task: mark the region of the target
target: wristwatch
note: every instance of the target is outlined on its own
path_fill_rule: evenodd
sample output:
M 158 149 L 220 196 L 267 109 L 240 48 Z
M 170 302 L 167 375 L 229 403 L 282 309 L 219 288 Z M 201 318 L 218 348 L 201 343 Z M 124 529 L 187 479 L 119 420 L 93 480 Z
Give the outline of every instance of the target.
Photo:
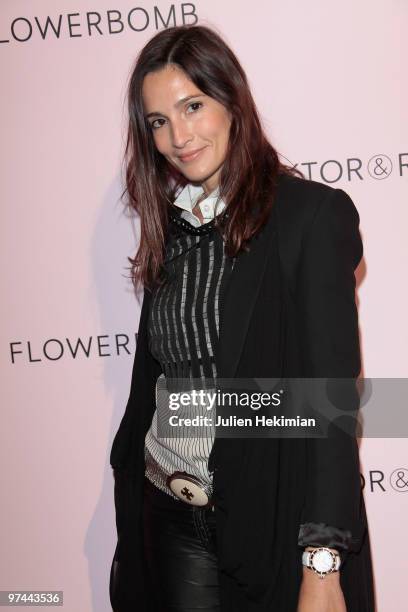
M 341 565 L 341 560 L 339 552 L 334 552 L 325 547 L 320 547 L 310 551 L 304 551 L 302 555 L 302 561 L 303 565 L 316 572 L 320 578 L 324 578 L 328 574 L 339 570 Z

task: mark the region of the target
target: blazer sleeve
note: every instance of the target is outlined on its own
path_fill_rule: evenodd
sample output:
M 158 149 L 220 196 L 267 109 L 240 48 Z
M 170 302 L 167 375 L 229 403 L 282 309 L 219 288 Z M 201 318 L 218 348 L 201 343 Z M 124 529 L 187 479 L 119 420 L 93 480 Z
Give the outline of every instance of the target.
M 136 469 L 135 458 L 131 453 L 137 450 L 133 442 L 135 430 L 146 426 L 144 421 L 148 412 L 144 407 L 154 405 L 155 382 L 162 370 L 160 365 L 151 354 L 148 347 L 148 321 L 151 297 L 151 292 L 145 288 L 144 290 L 138 330 L 136 350 L 133 364 L 130 389 L 129 395 L 124 414 L 122 418 L 117 432 L 114 438 L 110 454 L 110 464 L 115 469 Z
M 342 189 L 331 189 L 317 208 L 304 240 L 298 279 L 297 302 L 302 368 L 305 377 L 315 380 L 326 379 L 331 390 L 330 399 L 343 416 L 333 421 L 332 416 L 324 415 L 325 405 L 313 407 L 327 419 L 326 436 L 307 439 L 307 485 L 298 542 L 304 545 L 311 543 L 311 539 L 336 537 L 341 548 L 353 550 L 360 547 L 365 526 L 361 518 L 361 490 L 358 446 L 355 434 L 355 419 L 359 404 L 359 395 L 355 384 L 361 368 L 357 309 L 355 301 L 355 270 L 362 257 L 363 249 L 359 229 L 359 217 L 357 209 L 349 196 Z M 320 526 L 324 530 L 316 531 L 316 526 Z
M 342 529 L 323 523 L 305 523 L 300 525 L 298 540 L 298 545 L 303 547 L 312 546 L 327 547 L 337 549 L 344 557 L 350 547 L 351 534 L 349 530 Z
M 133 363 L 130 391 L 124 414 L 112 445 L 110 457 L 114 478 L 114 499 L 117 535 L 117 542 L 111 566 L 109 585 L 110 602 L 114 612 L 133 610 L 148 610 L 148 577 L 145 573 L 145 566 L 142 547 L 142 506 L 140 502 L 143 488 L 144 462 L 143 454 L 144 442 L 144 433 L 148 425 L 151 412 L 154 408 L 155 382 L 162 369 L 148 349 L 148 318 L 151 293 L 145 288 L 140 317 L 136 350 Z

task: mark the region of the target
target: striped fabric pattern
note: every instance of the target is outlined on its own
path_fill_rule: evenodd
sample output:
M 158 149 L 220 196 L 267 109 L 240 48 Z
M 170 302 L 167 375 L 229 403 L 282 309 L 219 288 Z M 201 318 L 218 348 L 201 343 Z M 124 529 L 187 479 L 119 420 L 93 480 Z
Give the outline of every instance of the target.
M 212 485 L 212 475 L 208 470 L 208 460 L 214 440 L 214 426 L 197 428 L 197 437 L 192 437 L 191 429 L 185 431 L 178 427 L 171 437 L 160 437 L 160 416 L 168 419 L 169 412 L 163 389 L 169 392 L 182 390 L 177 380 L 200 379 L 200 388 L 215 391 L 216 364 L 219 330 L 219 308 L 228 277 L 235 261 L 225 256 L 222 236 L 212 222 L 204 224 L 205 233 L 197 234 L 190 223 L 185 219 L 167 245 L 165 261 L 167 276 L 165 284 L 157 287 L 152 295 L 148 327 L 150 351 L 162 366 L 162 373 L 156 384 L 156 408 L 151 425 L 146 435 L 145 443 L 146 475 L 158 488 L 175 497 L 165 484 L 161 471 L 168 475 L 176 471 L 185 471 L 198 477 L 206 485 Z M 214 419 L 215 413 L 207 411 L 205 406 L 184 408 L 184 415 L 210 414 Z M 189 388 L 194 388 L 194 380 Z

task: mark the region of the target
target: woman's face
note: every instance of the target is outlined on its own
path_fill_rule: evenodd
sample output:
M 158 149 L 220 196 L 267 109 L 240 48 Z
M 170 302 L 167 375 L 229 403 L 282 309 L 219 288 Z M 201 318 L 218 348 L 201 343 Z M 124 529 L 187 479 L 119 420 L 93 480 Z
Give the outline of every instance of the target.
M 224 106 L 214 99 L 204 94 L 185 74 L 178 66 L 170 64 L 162 69 L 147 74 L 143 83 L 142 93 L 145 116 L 151 126 L 155 145 L 160 153 L 191 182 L 201 184 L 207 194 L 211 193 L 218 185 L 221 168 L 226 156 L 231 122 L 231 115 Z

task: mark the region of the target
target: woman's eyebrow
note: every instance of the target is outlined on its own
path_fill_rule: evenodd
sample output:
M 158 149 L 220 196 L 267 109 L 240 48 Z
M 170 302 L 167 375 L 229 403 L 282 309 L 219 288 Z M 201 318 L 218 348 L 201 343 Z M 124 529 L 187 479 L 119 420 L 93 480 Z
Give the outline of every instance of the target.
M 198 94 L 192 94 L 181 99 L 177 101 L 178 102 L 174 105 L 176 109 L 177 108 L 184 103 L 193 98 L 203 97 L 206 95 L 201 93 L 196 93 Z M 146 119 L 153 116 L 161 116 L 166 117 L 164 114 L 157 111 L 152 111 L 146 115 Z

